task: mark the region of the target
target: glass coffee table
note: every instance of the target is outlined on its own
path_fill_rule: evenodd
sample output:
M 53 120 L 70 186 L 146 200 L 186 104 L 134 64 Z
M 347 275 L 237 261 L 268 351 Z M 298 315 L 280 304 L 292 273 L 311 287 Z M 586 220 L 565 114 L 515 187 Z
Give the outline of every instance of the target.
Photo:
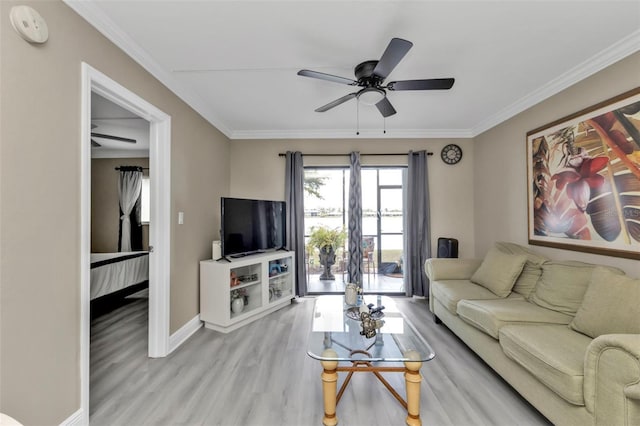
M 420 387 L 421 379 L 420 370 L 422 363 L 433 359 L 435 355 L 427 343 L 404 316 L 390 297 L 375 295 L 366 295 L 362 304 L 366 307 L 345 305 L 344 295 L 318 296 L 315 302 L 307 354 L 320 361 L 323 368 L 321 376 L 323 384 L 324 414 L 323 424 L 327 426 L 337 425 L 336 407 L 354 372 L 369 372 L 374 374 L 407 411 L 406 423 L 411 426 L 421 425 L 420 412 Z M 406 400 L 382 377 L 381 372 L 404 372 L 406 390 Z M 338 372 L 349 372 L 339 391 L 337 390 Z M 361 312 L 370 312 L 366 305 L 371 306 L 372 315 L 361 317 Z M 383 305 L 382 316 L 374 310 Z

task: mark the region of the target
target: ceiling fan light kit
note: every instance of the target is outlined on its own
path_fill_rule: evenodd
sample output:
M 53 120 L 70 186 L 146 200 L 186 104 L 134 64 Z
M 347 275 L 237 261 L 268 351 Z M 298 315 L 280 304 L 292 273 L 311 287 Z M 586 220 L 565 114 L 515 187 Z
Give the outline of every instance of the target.
M 379 60 L 371 60 L 360 63 L 354 68 L 354 73 L 357 80 L 347 78 L 305 69 L 301 70 L 296 74 L 301 76 L 319 79 L 340 84 L 362 87 L 359 91 L 344 96 L 316 109 L 315 112 L 325 112 L 355 97 L 359 103 L 366 105 L 375 105 L 384 118 L 388 117 L 397 113 L 387 97 L 386 90 L 395 91 L 420 90 L 449 90 L 456 80 L 451 78 L 393 81 L 383 86 L 384 81 L 412 47 L 414 43 L 398 38 L 393 38 L 390 42 Z
M 379 102 L 384 98 L 385 98 L 386 94 L 383 90 L 373 87 L 368 87 L 358 92 L 357 96 L 360 103 L 371 106 L 375 105 Z

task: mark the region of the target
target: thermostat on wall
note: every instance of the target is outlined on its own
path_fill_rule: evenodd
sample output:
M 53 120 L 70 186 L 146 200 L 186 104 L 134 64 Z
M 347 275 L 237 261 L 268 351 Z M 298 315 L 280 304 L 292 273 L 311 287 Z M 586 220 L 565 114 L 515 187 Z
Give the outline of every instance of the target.
M 25 40 L 32 43 L 45 43 L 48 38 L 48 28 L 46 22 L 36 10 L 28 6 L 21 5 L 12 7 L 10 14 L 10 19 L 14 28 L 20 35 Z

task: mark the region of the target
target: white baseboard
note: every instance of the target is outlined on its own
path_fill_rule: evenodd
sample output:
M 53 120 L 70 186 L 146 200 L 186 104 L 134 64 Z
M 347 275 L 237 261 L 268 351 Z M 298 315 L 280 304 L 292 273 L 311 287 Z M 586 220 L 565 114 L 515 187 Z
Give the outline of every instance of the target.
M 89 418 L 85 419 L 84 410 L 81 408 L 78 410 L 60 424 L 60 426 L 83 426 L 89 424 L 88 419 Z
M 167 355 L 171 353 L 180 346 L 194 333 L 203 326 L 202 322 L 199 315 L 197 315 L 169 337 L 169 350 Z

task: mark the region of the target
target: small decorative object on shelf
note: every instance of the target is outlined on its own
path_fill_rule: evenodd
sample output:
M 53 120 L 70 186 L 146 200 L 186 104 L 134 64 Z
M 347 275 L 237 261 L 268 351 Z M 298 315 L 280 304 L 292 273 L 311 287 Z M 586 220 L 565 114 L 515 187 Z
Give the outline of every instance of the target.
M 238 285 L 241 284 L 240 280 L 238 279 L 237 274 L 233 271 L 231 271 L 230 274 L 230 286 L 233 287 Z
M 280 264 L 271 264 L 270 266 L 270 270 L 269 274 L 270 276 L 274 276 L 282 273 L 282 269 Z
M 237 298 L 232 300 L 231 304 L 231 308 L 232 312 L 237 314 L 238 313 L 242 312 L 244 308 L 244 302 L 243 298 Z
M 248 304 L 248 296 L 244 288 L 240 289 L 234 290 L 231 293 L 231 309 L 233 313 L 238 313 L 243 312 L 244 306 Z

